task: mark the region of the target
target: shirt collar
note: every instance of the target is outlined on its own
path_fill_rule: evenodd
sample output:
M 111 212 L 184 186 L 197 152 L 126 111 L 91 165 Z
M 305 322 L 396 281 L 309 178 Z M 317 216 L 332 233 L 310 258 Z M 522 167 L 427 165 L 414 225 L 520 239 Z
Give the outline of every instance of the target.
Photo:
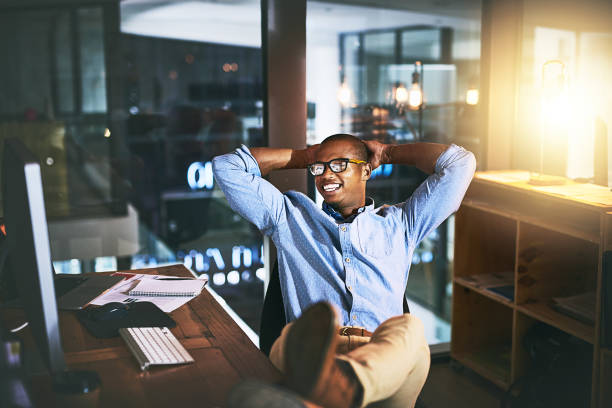
M 374 209 L 374 200 L 368 196 L 365 201 L 365 205 L 357 210 L 357 214 L 353 214 L 345 219 L 342 214 L 337 211 L 332 207 L 325 202 L 323 202 L 322 206 L 322 210 L 333 218 L 337 221 L 344 222 L 350 222 L 358 215 L 365 211 Z

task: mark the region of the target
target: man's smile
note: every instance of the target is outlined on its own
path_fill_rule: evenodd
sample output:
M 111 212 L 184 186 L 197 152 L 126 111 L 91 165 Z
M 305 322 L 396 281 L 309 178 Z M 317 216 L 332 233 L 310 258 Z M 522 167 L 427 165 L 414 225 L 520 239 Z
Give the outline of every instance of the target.
M 341 184 L 337 183 L 326 183 L 328 184 L 323 184 L 322 187 L 325 192 L 333 192 L 338 190 L 342 187 Z

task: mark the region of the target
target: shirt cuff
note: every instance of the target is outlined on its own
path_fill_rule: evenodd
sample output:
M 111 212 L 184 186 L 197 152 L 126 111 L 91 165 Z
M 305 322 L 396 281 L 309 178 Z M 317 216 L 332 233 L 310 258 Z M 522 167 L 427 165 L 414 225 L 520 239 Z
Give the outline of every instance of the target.
M 446 168 L 465 157 L 470 155 L 469 152 L 462 147 L 458 146 L 455 144 L 451 144 L 438 158 L 436 162 L 435 169 L 435 173 L 440 173 Z
M 256 176 L 261 177 L 261 172 L 258 163 L 246 145 L 242 144 L 240 147 L 235 150 L 235 153 L 242 159 L 245 164 L 245 171 Z

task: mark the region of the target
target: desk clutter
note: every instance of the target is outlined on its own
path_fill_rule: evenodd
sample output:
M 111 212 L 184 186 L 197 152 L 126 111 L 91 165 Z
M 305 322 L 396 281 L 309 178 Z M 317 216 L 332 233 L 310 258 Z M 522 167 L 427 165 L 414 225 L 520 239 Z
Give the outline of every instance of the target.
M 95 305 L 104 305 L 108 303 L 115 302 L 127 304 L 141 302 L 150 302 L 154 304 L 165 313 L 170 313 L 188 302 L 200 294 L 207 281 L 207 279 L 183 278 L 161 275 L 137 274 L 122 272 L 117 272 L 111 276 L 124 276 L 126 280 L 94 299 L 90 304 Z
M 137 327 L 176 327 L 175 321 L 152 302 L 136 302 L 128 304 L 117 302 L 112 302 L 97 308 L 88 307 L 76 313 L 77 318 L 92 335 L 98 338 L 109 338 L 118 336 L 120 328 Z
M 37 313 L 31 313 L 24 307 L 0 307 L 0 344 L 5 346 L 4 353 L 0 349 L 0 367 L 9 361 L 12 366 L 0 368 L 0 406 L 5 406 L 4 401 L 8 401 L 9 406 L 66 407 L 79 403 L 83 406 L 116 407 L 127 406 L 157 408 L 191 406 L 210 407 L 227 406 L 228 394 L 234 385 L 243 378 L 255 377 L 267 383 L 279 383 L 283 377 L 265 355 L 259 351 L 227 311 L 208 290 L 203 290 L 196 299 L 182 298 L 183 307 L 169 316 L 158 308 L 158 312 L 177 323 L 174 329 L 167 330 L 170 326 L 158 323 L 149 325 L 153 331 L 162 331 L 161 342 L 167 340 L 169 331 L 194 360 L 191 364 L 175 345 L 174 354 L 159 366 L 150 363 L 146 365 L 151 372 L 140 371 L 142 366 L 123 338 L 97 338 L 91 335 L 72 310 L 43 309 Z M 125 271 L 127 280 L 141 273 L 157 274 L 191 279 L 192 273 L 181 263 L 142 270 Z M 113 304 L 88 308 L 102 310 L 102 314 L 93 313 L 92 317 L 101 321 L 110 314 L 127 314 L 123 307 L 151 307 L 155 305 L 143 300 L 157 299 L 150 297 L 125 304 Z M 53 329 L 57 337 L 40 335 L 36 331 L 36 317 L 56 317 Z M 51 373 L 78 373 L 76 388 L 72 388 L 72 378 L 62 375 L 60 379 Z M 30 321 L 29 325 L 15 334 L 7 330 L 23 325 L 24 321 Z M 84 370 L 97 375 L 98 381 L 93 377 L 82 380 Z M 51 348 L 47 339 L 57 339 L 58 348 Z M 55 295 L 52 287 L 45 292 L 45 299 Z M 186 364 L 178 362 L 180 356 Z M 26 397 L 30 403 L 22 403 Z
M 207 281 L 203 279 L 183 278 L 161 275 L 138 274 L 122 272 L 118 272 L 111 275 L 124 277 L 124 281 L 116 285 L 93 300 L 90 304 L 100 307 L 88 307 L 77 312 L 77 317 L 92 335 L 98 338 L 118 337 L 120 329 L 125 328 L 150 327 L 175 327 L 177 323 L 167 314 L 185 304 L 200 294 Z

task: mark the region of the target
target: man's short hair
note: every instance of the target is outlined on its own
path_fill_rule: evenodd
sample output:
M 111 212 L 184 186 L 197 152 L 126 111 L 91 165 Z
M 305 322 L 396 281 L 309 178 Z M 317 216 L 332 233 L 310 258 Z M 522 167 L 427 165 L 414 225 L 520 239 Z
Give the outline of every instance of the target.
M 339 141 L 343 141 L 351 143 L 354 149 L 354 152 L 356 155 L 355 159 L 361 160 L 368 161 L 369 157 L 368 149 L 364 142 L 358 138 L 350 134 L 339 133 L 329 136 L 321 142 L 321 145 L 333 142 Z

